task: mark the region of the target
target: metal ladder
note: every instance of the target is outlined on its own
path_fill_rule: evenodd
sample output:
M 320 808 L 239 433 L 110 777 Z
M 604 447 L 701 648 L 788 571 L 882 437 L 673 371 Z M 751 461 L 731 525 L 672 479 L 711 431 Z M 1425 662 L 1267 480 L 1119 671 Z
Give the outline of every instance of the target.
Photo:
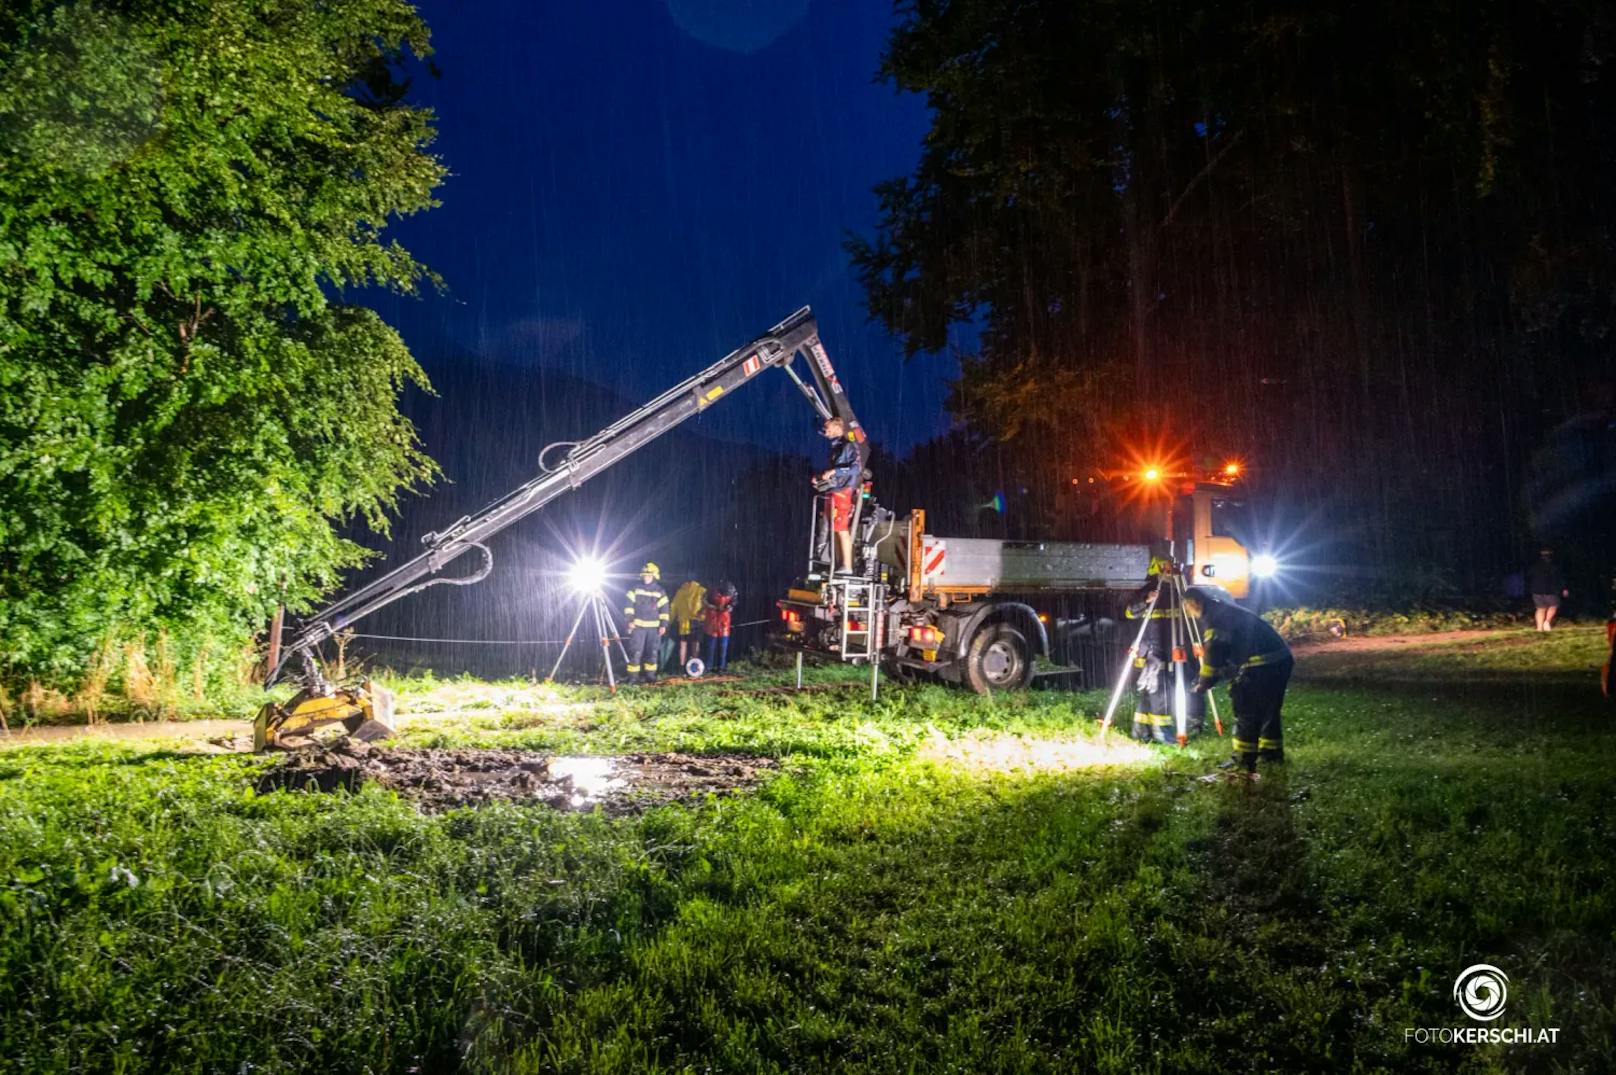
M 845 661 L 876 660 L 882 644 L 881 633 L 885 585 L 863 577 L 833 577 L 827 584 L 839 592 L 837 601 L 840 621 L 840 658 Z

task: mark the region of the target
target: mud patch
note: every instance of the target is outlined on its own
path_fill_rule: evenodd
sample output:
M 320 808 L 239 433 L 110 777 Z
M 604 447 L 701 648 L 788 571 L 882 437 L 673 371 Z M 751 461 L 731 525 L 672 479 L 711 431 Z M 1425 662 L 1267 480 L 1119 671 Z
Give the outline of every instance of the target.
M 429 811 L 500 801 L 541 803 L 558 810 L 591 810 L 598 806 L 610 814 L 633 813 L 655 805 L 747 790 L 778 768 L 774 758 L 738 755 L 704 756 L 673 753 L 600 756 L 570 756 L 501 749 L 417 749 L 380 747 L 344 738 L 327 747 L 305 749 L 289 754 L 260 776 L 256 786 L 260 794 L 278 790 L 336 791 L 374 784 L 397 791 Z

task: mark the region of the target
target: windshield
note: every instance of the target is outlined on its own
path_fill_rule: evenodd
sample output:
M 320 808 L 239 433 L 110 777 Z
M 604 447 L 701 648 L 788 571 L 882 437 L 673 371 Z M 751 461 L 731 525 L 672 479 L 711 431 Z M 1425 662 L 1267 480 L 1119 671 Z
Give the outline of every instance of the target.
M 1211 503 L 1211 531 L 1213 535 L 1233 538 L 1249 546 L 1250 521 L 1247 506 L 1244 501 L 1228 498 L 1214 498 Z

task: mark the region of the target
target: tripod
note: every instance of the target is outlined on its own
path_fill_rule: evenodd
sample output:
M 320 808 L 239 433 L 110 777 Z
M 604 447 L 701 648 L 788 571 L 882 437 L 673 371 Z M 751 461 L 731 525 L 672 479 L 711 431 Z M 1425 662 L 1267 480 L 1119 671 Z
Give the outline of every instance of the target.
M 611 643 L 615 643 L 625 665 L 628 661 L 621 637 L 615 631 L 613 618 L 603 593 L 598 589 L 585 594 L 578 614 L 565 640 L 547 681 L 552 682 L 586 617 L 590 619 L 595 634 L 601 644 L 604 676 L 614 695 L 617 687 L 610 654 Z
M 1177 744 L 1186 746 L 1188 735 L 1188 712 L 1186 678 L 1186 665 L 1190 652 L 1199 660 L 1204 656 L 1204 641 L 1198 622 L 1187 614 L 1184 608 L 1184 597 L 1187 586 L 1181 573 L 1169 566 L 1161 574 L 1142 615 L 1140 627 L 1123 660 L 1102 722 L 1101 737 L 1108 731 L 1135 660 L 1138 656 L 1165 589 L 1169 602 L 1170 657 L 1173 668 L 1173 711 Z M 1206 696 L 1219 737 L 1223 734 L 1223 727 L 1214 696 L 1208 691 Z

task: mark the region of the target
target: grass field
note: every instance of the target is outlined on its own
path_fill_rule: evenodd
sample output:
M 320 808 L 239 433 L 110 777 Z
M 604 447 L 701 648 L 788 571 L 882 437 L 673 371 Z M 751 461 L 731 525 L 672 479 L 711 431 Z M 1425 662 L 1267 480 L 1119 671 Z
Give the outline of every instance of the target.
M 507 803 L 428 816 L 390 792 L 254 794 L 259 758 L 191 753 L 162 742 L 29 747 L 0 752 L 0 1069 L 23 1072 L 526 1071 L 1609 1071 L 1616 1047 L 1616 722 L 1596 703 L 1602 636 L 1584 628 L 1542 637 L 1514 631 L 1463 644 L 1313 654 L 1304 661 L 1286 713 L 1289 765 L 1250 789 L 1198 780 L 1227 747 L 1209 733 L 1185 751 L 1090 745 L 1101 694 L 1040 692 L 983 699 L 936 687 L 891 688 L 874 704 L 858 689 L 748 696 L 719 685 L 601 695 L 467 683 L 402 685 L 408 745 L 498 745 L 560 752 L 741 751 L 780 758 L 781 773 L 752 793 L 617 818 Z M 1556 1045 L 1418 1045 L 1404 1028 L 1470 1026 L 1451 997 L 1455 975 L 1471 963 L 1493 963 L 1510 976 L 1505 1026 L 1560 1027 Z

